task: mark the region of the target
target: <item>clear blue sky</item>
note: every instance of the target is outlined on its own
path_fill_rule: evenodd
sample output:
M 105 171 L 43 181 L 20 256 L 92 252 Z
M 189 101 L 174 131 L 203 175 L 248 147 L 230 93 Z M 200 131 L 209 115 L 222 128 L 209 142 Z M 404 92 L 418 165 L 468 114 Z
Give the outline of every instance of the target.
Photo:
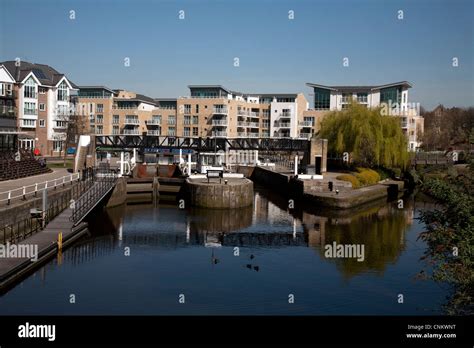
M 229 1 L 209 0 L 195 1 L 121 0 L 0 0 L 0 60 L 11 60 L 18 56 L 23 60 L 51 65 L 79 85 L 105 85 L 111 88 L 124 88 L 154 97 L 175 97 L 188 94 L 187 84 L 219 84 L 244 92 L 303 92 L 308 96 L 311 92 L 305 82 L 340 85 L 368 85 L 408 80 L 414 85 L 409 98 L 430 109 L 441 103 L 447 106 L 469 106 L 474 105 L 473 0 L 344 0 Z M 459 68 L 452 67 L 452 57 L 459 58 Z M 76 20 L 69 20 L 69 10 L 76 11 Z M 288 10 L 294 10 L 295 20 L 288 20 Z M 397 20 L 398 10 L 404 10 L 404 20 Z M 130 57 L 131 67 L 124 67 L 124 57 Z M 185 20 L 178 19 L 179 10 L 185 10 Z M 349 57 L 349 67 L 343 67 L 343 57 Z M 240 67 L 234 67 L 234 57 L 240 58 Z

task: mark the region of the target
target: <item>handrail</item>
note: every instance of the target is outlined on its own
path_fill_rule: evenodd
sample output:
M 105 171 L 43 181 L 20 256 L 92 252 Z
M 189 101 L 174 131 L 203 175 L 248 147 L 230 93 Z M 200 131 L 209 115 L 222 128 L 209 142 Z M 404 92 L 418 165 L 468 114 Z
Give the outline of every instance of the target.
M 76 173 L 54 179 L 42 182 L 24 186 L 14 189 L 8 191 L 0 192 L 0 202 L 4 202 L 7 201 L 7 205 L 10 205 L 12 200 L 18 198 L 26 199 L 28 195 L 33 195 L 36 197 L 38 193 L 48 189 L 54 188 L 55 189 L 59 186 L 63 186 L 67 183 L 72 183 L 77 180 L 80 180 L 80 173 Z M 1 198 L 2 196 L 6 196 L 6 198 Z M 52 185 L 48 184 L 52 182 Z M 32 190 L 28 189 L 32 188 Z

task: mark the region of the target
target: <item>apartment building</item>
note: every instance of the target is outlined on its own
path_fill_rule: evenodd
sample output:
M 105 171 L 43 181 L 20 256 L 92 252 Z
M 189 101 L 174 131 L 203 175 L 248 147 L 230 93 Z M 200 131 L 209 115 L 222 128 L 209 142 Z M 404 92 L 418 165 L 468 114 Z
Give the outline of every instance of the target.
M 220 85 L 189 85 L 190 96 L 177 98 L 178 133 L 183 135 L 229 137 L 244 137 L 248 138 L 263 137 L 299 137 L 298 119 L 303 117 L 303 112 L 308 106 L 306 99 L 302 93 L 298 94 L 257 94 L 236 92 Z
M 19 147 L 27 149 L 38 149 L 42 155 L 59 155 L 64 150 L 64 143 L 66 139 L 66 131 L 70 113 L 74 108 L 74 102 L 73 97 L 77 90 L 77 86 L 64 75 L 48 65 L 40 64 L 34 64 L 27 62 L 6 61 L 0 63 L 2 67 L 2 80 L 8 80 L 1 83 L 6 87 L 7 99 L 2 105 L 15 114 L 18 140 Z M 13 89 L 9 89 L 11 84 Z
M 134 92 L 118 89 L 113 89 L 103 86 L 79 86 L 78 105 L 80 115 L 86 118 L 85 122 L 91 134 L 100 135 L 104 134 L 111 135 L 177 135 L 176 128 L 176 99 L 154 99 Z
M 12 150 L 16 149 L 18 133 L 17 126 L 17 109 L 16 102 L 15 79 L 3 65 L 0 65 L 0 150 Z
M 424 129 L 424 119 L 419 113 L 419 104 L 408 102 L 408 90 L 413 87 L 409 82 L 403 81 L 384 85 L 364 86 L 329 86 L 311 83 L 305 84 L 313 89 L 314 97 L 313 109 L 305 112 L 303 117 L 308 118 L 313 117 L 319 122 L 328 111 L 343 110 L 354 100 L 358 103 L 367 107 L 382 107 L 382 112 L 392 116 L 399 117 L 402 129 L 407 136 L 409 150 L 414 151 L 421 145 L 421 141 L 420 137 Z

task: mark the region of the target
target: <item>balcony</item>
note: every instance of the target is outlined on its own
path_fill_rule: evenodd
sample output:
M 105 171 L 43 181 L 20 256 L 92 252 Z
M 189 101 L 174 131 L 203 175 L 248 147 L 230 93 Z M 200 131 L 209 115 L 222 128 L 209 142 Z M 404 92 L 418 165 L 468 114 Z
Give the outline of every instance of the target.
M 191 115 L 192 111 L 192 109 L 190 108 L 184 108 L 184 115 Z
M 259 112 L 250 112 L 249 115 L 251 117 L 259 117 Z
M 36 108 L 34 109 L 24 109 L 24 115 L 37 115 L 38 113 L 38 109 Z
M 124 124 L 127 125 L 139 125 L 140 123 L 138 118 L 125 118 Z
M 12 106 L 2 106 L 4 105 L 0 106 L 0 116 L 12 116 L 12 117 L 16 116 L 17 111 L 16 107 Z
M 247 135 L 248 138 L 257 138 L 259 137 L 259 133 L 255 132 L 248 132 Z
M 225 131 L 213 131 L 211 134 L 211 136 L 218 137 L 225 137 L 227 136 L 227 132 Z
M 238 116 L 249 116 L 249 112 L 245 110 L 238 110 L 237 113 Z
M 115 104 L 115 105 L 112 106 L 112 109 L 117 110 L 137 110 L 138 108 L 138 106 L 119 106 Z
M 213 110 L 213 114 L 227 115 L 228 111 L 227 107 L 214 107 Z
M 147 135 L 154 136 L 159 136 L 161 135 L 161 131 L 159 130 L 149 130 L 148 132 L 147 130 Z
M 138 135 L 140 134 L 138 129 L 123 129 L 122 134 L 125 135 Z
M 300 138 L 310 139 L 312 135 L 311 133 L 307 133 L 301 132 L 299 135 Z
M 300 127 L 312 127 L 314 126 L 314 122 L 312 121 L 300 121 L 299 124 Z
M 237 135 L 239 137 L 247 137 L 247 133 L 245 132 L 238 132 Z
M 150 120 L 146 120 L 145 123 L 148 127 L 148 125 L 154 126 L 158 126 L 161 125 L 161 120 L 159 119 L 154 119 Z
M 286 118 L 290 118 L 292 116 L 291 112 L 281 112 L 279 115 L 279 117 Z
M 248 122 L 247 125 L 247 127 L 255 128 L 259 128 L 259 123 L 257 122 Z
M 225 127 L 229 124 L 228 123 L 227 119 L 223 119 L 219 120 L 212 120 L 212 126 L 218 126 Z
M 275 122 L 275 127 L 282 128 L 289 128 L 291 127 L 291 123 L 289 122 L 277 122 L 279 121 Z
M 238 127 L 247 127 L 247 124 L 249 124 L 245 121 L 238 121 L 237 123 Z

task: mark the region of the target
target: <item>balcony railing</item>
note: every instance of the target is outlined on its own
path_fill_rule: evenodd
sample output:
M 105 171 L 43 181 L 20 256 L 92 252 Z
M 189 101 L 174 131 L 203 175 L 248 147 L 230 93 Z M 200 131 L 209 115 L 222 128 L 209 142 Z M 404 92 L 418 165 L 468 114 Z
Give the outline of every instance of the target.
M 151 119 L 153 120 L 146 120 L 145 123 L 147 125 L 161 125 L 161 120 L 155 119 Z
M 225 137 L 227 136 L 227 132 L 223 131 L 215 131 L 211 133 L 211 136 L 220 137 Z
M 279 117 L 290 117 L 292 116 L 291 112 L 281 112 L 279 115 Z
M 36 128 L 36 123 L 32 123 L 34 124 L 20 122 L 20 127 L 23 128 Z
M 190 108 L 184 108 L 184 112 L 182 112 L 186 115 L 190 115 L 192 113 L 192 109 Z
M 78 95 L 77 98 L 92 99 L 108 99 L 112 98 L 112 95 L 108 96 L 104 95 Z
M 300 138 L 304 138 L 308 139 L 311 138 L 312 134 L 310 133 L 305 133 L 301 132 L 299 136 Z
M 254 117 L 259 117 L 259 113 L 257 112 L 251 112 L 250 111 L 249 116 Z
M 126 118 L 124 122 L 124 124 L 129 125 L 139 125 L 140 123 L 139 119 L 137 118 L 138 119 L 132 118 Z
M 245 110 L 238 110 L 237 113 L 238 116 L 249 116 L 249 112 Z
M 289 122 L 275 122 L 275 127 L 284 128 L 289 128 L 291 127 L 291 123 Z
M 149 130 L 148 132 L 147 130 L 147 135 L 154 136 L 159 136 L 161 135 L 161 131 L 159 130 Z
M 222 119 L 220 120 L 212 120 L 212 125 L 215 126 L 227 126 L 228 122 L 227 119 Z
M 225 107 L 218 108 L 214 107 L 213 109 L 213 113 L 216 114 L 226 114 L 228 113 L 228 109 Z
M 247 135 L 247 137 L 252 138 L 258 138 L 259 136 L 259 134 L 255 132 L 248 132 Z
M 114 105 L 113 104 L 112 109 L 123 110 L 134 110 L 138 109 L 138 106 L 122 106 Z
M 36 109 L 24 109 L 24 114 L 27 115 L 37 115 L 38 111 L 37 107 Z
M 299 124 L 299 126 L 304 127 L 313 127 L 314 123 L 313 121 L 300 121 Z
M 140 134 L 138 129 L 124 129 L 123 131 L 122 129 L 122 134 L 127 135 L 138 135 Z
M 60 129 L 65 129 L 67 128 L 67 124 L 63 124 L 55 122 L 54 126 L 53 127 L 53 128 Z
M 16 107 L 12 106 L 0 106 L 0 115 L 5 116 L 15 116 L 17 111 Z
M 247 126 L 253 128 L 257 128 L 259 127 L 259 123 L 255 122 L 249 122 L 248 121 Z

